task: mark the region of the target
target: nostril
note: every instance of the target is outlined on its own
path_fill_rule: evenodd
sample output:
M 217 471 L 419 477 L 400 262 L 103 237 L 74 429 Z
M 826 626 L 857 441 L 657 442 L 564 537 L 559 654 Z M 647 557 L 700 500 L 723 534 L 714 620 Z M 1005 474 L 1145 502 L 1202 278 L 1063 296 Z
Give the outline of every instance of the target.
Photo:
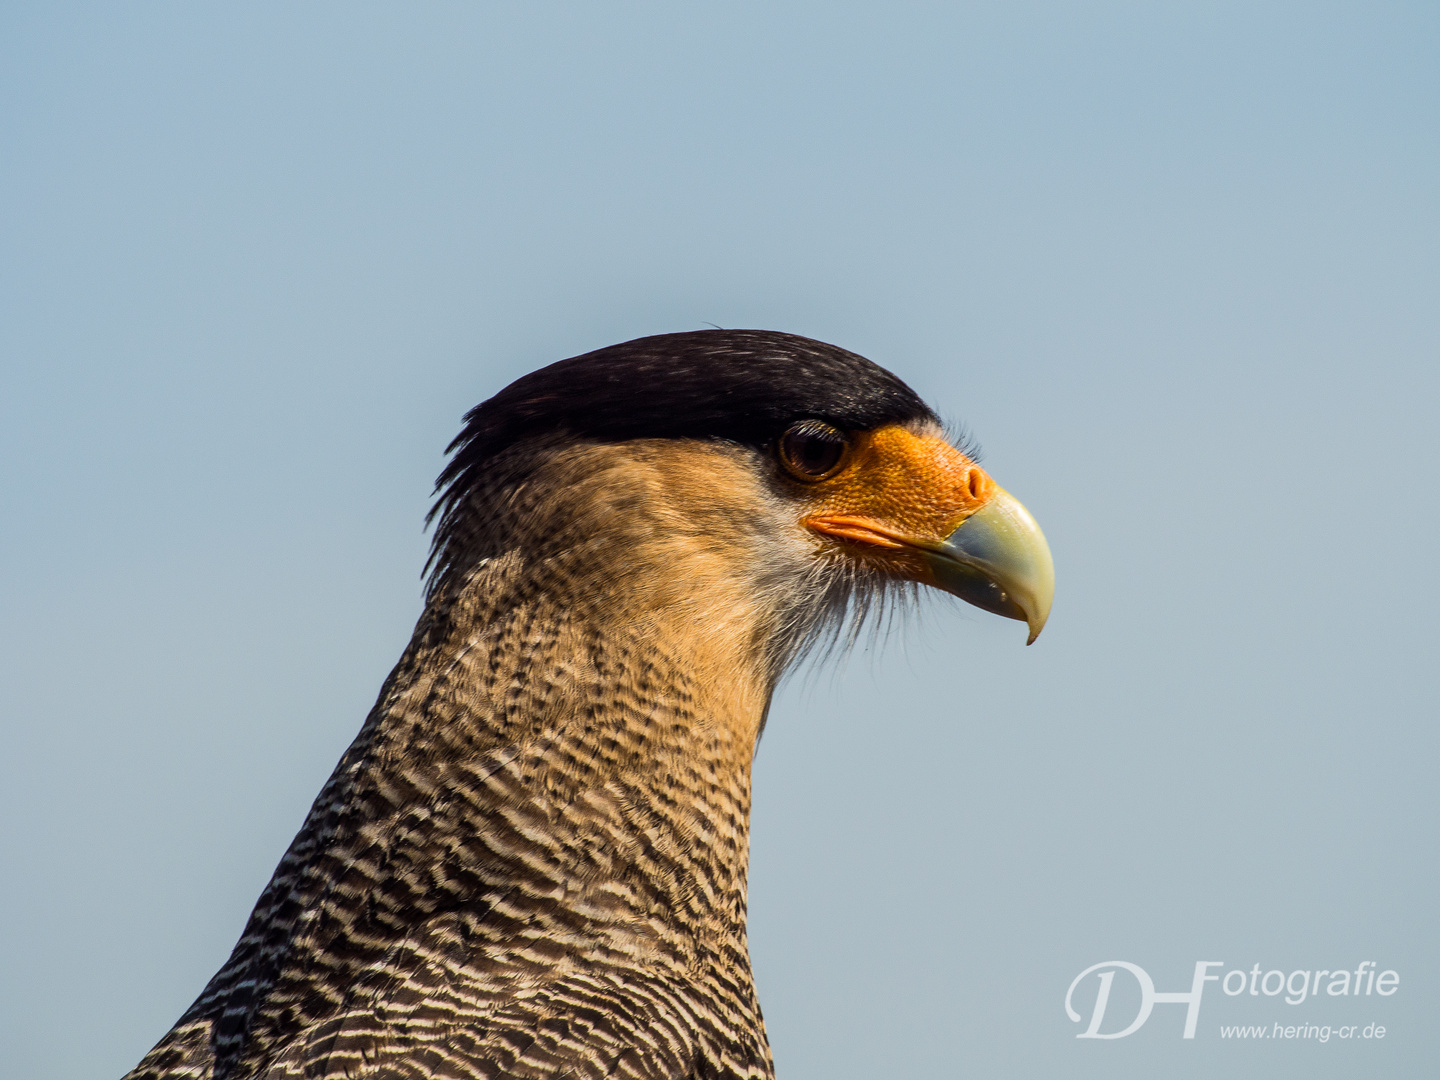
M 984 482 L 981 474 L 978 469 L 972 469 L 968 471 L 966 479 L 966 486 L 971 498 L 978 501 L 982 498 L 984 491 Z

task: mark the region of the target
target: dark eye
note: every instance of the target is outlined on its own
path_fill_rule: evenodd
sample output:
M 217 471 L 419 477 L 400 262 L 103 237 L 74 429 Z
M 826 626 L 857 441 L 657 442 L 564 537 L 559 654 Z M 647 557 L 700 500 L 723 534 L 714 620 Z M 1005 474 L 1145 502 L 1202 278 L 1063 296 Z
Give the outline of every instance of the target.
M 796 478 L 808 481 L 821 479 L 833 472 L 843 459 L 848 443 L 843 433 L 829 424 L 816 420 L 806 420 L 792 425 L 781 437 L 778 444 L 778 454 L 783 465 Z

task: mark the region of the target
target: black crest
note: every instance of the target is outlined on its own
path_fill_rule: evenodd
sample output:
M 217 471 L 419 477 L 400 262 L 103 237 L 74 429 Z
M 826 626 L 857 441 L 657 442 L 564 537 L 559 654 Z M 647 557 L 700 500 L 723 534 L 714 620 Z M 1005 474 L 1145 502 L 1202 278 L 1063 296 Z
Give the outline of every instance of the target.
M 844 430 L 868 430 L 889 423 L 935 418 L 933 413 L 904 382 L 872 361 L 838 347 L 795 335 L 761 330 L 705 330 L 640 338 L 563 360 L 525 375 L 466 414 L 464 429 L 447 449 L 453 456 L 437 480 L 438 499 L 429 517 L 439 519 L 433 546 L 436 554 L 446 547 L 454 518 L 490 459 L 516 442 L 537 435 L 558 434 L 605 442 L 642 438 L 685 438 L 723 440 L 767 450 L 791 422 L 817 418 Z

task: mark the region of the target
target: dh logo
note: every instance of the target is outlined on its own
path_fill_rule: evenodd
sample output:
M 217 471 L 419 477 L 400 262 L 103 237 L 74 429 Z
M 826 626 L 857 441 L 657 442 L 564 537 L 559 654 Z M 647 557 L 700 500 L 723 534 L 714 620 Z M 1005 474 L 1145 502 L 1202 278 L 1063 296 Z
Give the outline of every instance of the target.
M 1157 992 L 1152 979 L 1142 967 L 1126 961 L 1107 961 L 1091 965 L 1074 978 L 1065 997 L 1065 1010 L 1071 1021 L 1079 1023 L 1083 1018 L 1073 1009 L 1072 1000 L 1076 988 L 1086 976 L 1096 972 L 1100 984 L 1088 1027 L 1076 1038 L 1117 1039 L 1133 1034 L 1147 1021 L 1154 1006 L 1163 1003 L 1187 1004 L 1187 1010 L 1183 1038 L 1194 1039 L 1203 990 L 1207 981 L 1218 981 L 1219 976 L 1207 974 L 1209 967 L 1222 967 L 1224 962 L 1196 962 L 1192 988 L 1186 992 Z M 1128 1026 L 1121 1030 L 1104 1034 L 1100 1031 L 1110 996 L 1111 986 L 1117 971 L 1127 972 L 1138 981 L 1141 998 L 1138 1013 Z

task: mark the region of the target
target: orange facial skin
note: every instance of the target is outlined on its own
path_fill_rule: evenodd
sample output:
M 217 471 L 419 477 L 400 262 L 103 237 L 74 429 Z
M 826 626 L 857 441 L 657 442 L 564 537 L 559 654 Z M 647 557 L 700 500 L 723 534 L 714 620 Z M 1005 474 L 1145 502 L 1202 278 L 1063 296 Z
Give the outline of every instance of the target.
M 978 465 L 938 434 L 918 434 L 897 424 L 854 435 L 845 459 L 836 473 L 813 484 L 813 508 L 800 522 L 812 531 L 859 546 L 857 553 L 879 561 L 891 573 L 927 583 L 932 575 L 921 553 L 939 544 L 992 497 L 997 485 Z

